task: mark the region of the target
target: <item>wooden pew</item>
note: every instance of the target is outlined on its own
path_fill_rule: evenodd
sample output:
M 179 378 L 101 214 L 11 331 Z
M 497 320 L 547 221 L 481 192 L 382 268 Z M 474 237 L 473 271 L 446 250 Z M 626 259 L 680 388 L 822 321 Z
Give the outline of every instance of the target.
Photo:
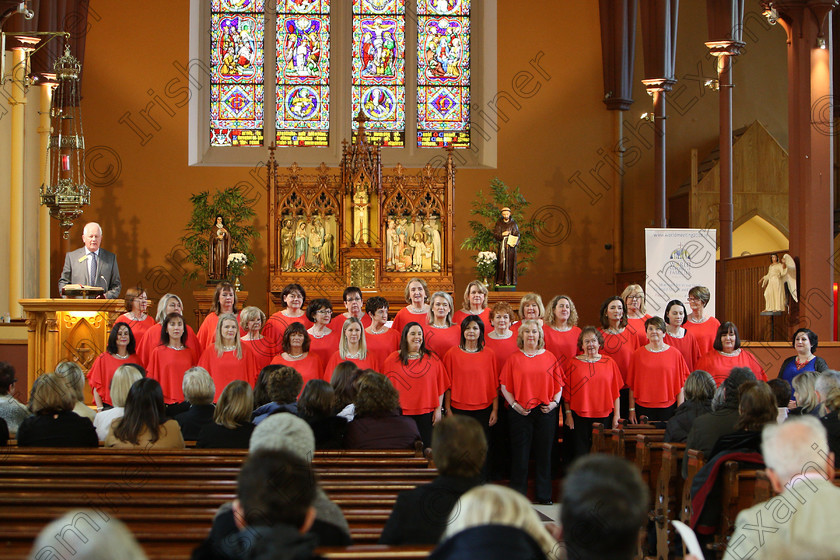
M 656 487 L 661 468 L 664 444 L 664 433 L 660 434 L 658 430 L 649 430 L 653 433 L 644 433 L 635 435 L 635 453 L 634 462 L 639 469 L 643 480 L 649 491 L 648 515 L 652 520 L 653 516 L 654 499 L 656 495 Z M 655 546 L 655 542 L 648 542 L 649 533 L 645 532 L 645 538 L 639 540 L 638 557 L 643 558 L 647 556 L 646 552 Z
M 681 494 L 680 503 L 681 504 L 679 518 L 684 523 L 689 524 L 692 512 L 690 491 L 694 476 L 701 469 L 705 462 L 703 452 L 699 450 L 687 449 L 687 476 L 683 483 Z
M 604 424 L 600 423 L 594 423 L 592 427 L 593 432 L 591 453 L 609 453 L 609 440 L 606 434 L 606 429 Z
M 656 527 L 656 556 L 657 560 L 667 560 L 670 555 L 670 551 L 675 533 L 671 524 L 671 520 L 678 519 L 682 478 L 681 473 L 681 465 L 685 450 L 685 443 L 663 443 L 660 469 L 657 478 L 654 494 L 654 506 L 651 518 L 654 522 Z
M 641 425 L 632 425 L 611 430 L 611 437 L 613 454 L 625 458 L 634 463 L 637 446 L 635 438 L 638 435 L 643 435 L 658 439 L 661 442 L 664 438 L 664 429 L 657 429 L 650 425 L 645 424 Z

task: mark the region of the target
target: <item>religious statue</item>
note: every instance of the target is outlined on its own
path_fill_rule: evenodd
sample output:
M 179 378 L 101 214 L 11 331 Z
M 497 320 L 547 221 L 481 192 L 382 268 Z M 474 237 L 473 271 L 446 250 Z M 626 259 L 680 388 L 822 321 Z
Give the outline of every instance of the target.
M 307 241 L 307 237 L 306 222 L 304 221 L 300 221 L 295 232 L 295 259 L 293 265 L 295 269 L 300 269 L 306 267 L 307 251 L 308 244 Z
M 227 278 L 227 261 L 230 250 L 230 234 L 224 224 L 224 218 L 220 215 L 216 215 L 215 222 L 210 238 L 209 243 L 208 276 L 210 280 L 222 280 Z
M 515 286 L 517 282 L 517 250 L 520 240 L 520 233 L 517 223 L 511 216 L 510 208 L 504 206 L 501 210 L 501 217 L 497 221 L 493 230 L 494 237 L 499 242 L 496 280 L 496 284 L 502 286 Z
M 789 254 L 785 254 L 780 262 L 777 254 L 770 254 L 771 264 L 766 275 L 760 281 L 762 287 L 765 287 L 764 295 L 765 301 L 765 312 L 774 312 L 785 311 L 787 300 L 785 292 L 785 286 L 787 286 L 795 302 L 798 298 L 796 283 L 796 268 L 794 260 Z
M 288 219 L 284 219 L 282 223 L 281 238 L 281 270 L 286 271 L 292 270 L 294 259 L 294 238 L 295 234 L 292 220 Z
M 358 185 L 353 197 L 354 216 L 353 223 L 353 239 L 355 244 L 363 244 L 367 245 L 369 242 L 369 213 L 370 205 L 369 196 L 364 185 Z

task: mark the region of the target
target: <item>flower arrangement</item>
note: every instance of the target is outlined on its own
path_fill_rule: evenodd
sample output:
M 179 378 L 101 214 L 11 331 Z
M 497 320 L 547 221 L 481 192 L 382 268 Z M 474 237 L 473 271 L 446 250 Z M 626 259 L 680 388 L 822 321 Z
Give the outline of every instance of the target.
M 236 280 L 241 276 L 247 263 L 247 257 L 245 254 L 237 252 L 228 254 L 227 262 L 228 270 L 231 277 Z
M 476 268 L 479 278 L 491 278 L 495 277 L 496 273 L 497 256 L 494 252 L 488 251 L 482 251 L 475 257 L 476 263 Z

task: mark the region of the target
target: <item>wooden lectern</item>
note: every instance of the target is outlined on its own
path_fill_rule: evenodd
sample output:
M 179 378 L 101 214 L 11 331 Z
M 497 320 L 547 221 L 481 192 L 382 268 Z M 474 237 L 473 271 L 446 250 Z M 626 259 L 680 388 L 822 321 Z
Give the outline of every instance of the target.
M 99 354 L 105 350 L 109 334 L 114 322 L 124 310 L 124 300 L 120 299 L 23 299 L 19 301 L 25 312 L 28 335 L 28 387 L 31 387 L 36 377 L 42 373 L 52 371 L 57 363 L 66 360 L 77 362 L 86 373 Z

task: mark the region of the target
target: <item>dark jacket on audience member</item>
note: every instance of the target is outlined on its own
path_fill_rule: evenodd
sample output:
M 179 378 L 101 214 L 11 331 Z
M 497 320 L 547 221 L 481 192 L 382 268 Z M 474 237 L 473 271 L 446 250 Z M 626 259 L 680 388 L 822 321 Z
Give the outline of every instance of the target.
M 480 483 L 480 477 L 466 478 L 440 475 L 433 482 L 419 486 L 415 489 L 401 492 L 398 496 L 392 512 L 383 529 L 379 543 L 392 545 L 409 544 L 437 544 L 447 525 L 450 512 L 463 494 Z
M 820 418 L 821 421 L 827 432 L 829 450 L 835 454 L 835 467 L 840 466 L 840 417 L 838 412 L 833 412 Z
M 700 416 L 711 412 L 711 401 L 698 401 L 693 400 L 686 401 L 678 407 L 673 417 L 666 422 L 664 441 L 669 442 L 683 443 L 687 441 L 688 434 L 694 421 Z
M 206 405 L 196 405 L 192 406 L 186 411 L 181 413 L 174 417 L 180 426 L 184 441 L 192 441 L 197 440 L 200 432 L 203 427 L 209 424 L 213 423 L 213 417 L 215 410 L 215 406 L 211 404 Z
M 504 525 L 482 525 L 469 528 L 454 535 L 441 543 L 429 556 L 429 560 L 457 560 L 470 559 L 493 560 L 536 560 L 545 559 L 545 554 L 535 540 L 523 530 L 515 527 Z
M 251 435 L 256 426 L 249 422 L 232 429 L 213 422 L 203 427 L 199 433 L 196 443 L 197 448 L 241 449 L 248 449 Z
M 64 411 L 56 414 L 34 415 L 27 418 L 21 423 L 17 433 L 18 446 L 49 447 L 98 447 L 99 441 L 94 427 L 90 420 L 82 417 L 71 411 Z
M 686 449 L 696 449 L 702 451 L 706 460 L 710 458 L 710 454 L 715 444 L 720 437 L 733 432 L 740 415 L 737 408 L 725 408 L 698 417 L 694 422 L 686 440 Z M 685 479 L 687 473 L 687 452 L 683 462 L 682 474 Z
M 193 551 L 192 560 L 303 560 L 320 557 L 313 552 L 318 545 L 316 537 L 310 533 L 300 534 L 295 527 L 283 524 L 272 526 L 261 526 L 247 527 L 229 537 L 215 543 L 211 543 L 209 538 Z
M 356 418 L 348 424 L 345 440 L 345 446 L 349 449 L 409 449 L 414 448 L 415 442 L 421 439 L 417 425 L 413 419 L 401 415 L 396 411 L 390 415 L 371 417 Z
M 307 422 L 312 430 L 315 437 L 316 449 L 339 449 L 344 447 L 344 439 L 348 423 L 346 418 L 335 416 L 317 418 L 304 416 L 300 417 Z
M 0 418 L 0 446 L 5 446 L 8 444 L 9 436 L 9 431 L 8 426 L 6 422 L 3 418 Z
M 285 412 L 291 413 L 297 416 L 298 412 L 297 403 L 281 404 L 275 402 L 271 402 L 257 408 L 252 414 L 252 422 L 256 425 L 269 416 L 276 413 Z

